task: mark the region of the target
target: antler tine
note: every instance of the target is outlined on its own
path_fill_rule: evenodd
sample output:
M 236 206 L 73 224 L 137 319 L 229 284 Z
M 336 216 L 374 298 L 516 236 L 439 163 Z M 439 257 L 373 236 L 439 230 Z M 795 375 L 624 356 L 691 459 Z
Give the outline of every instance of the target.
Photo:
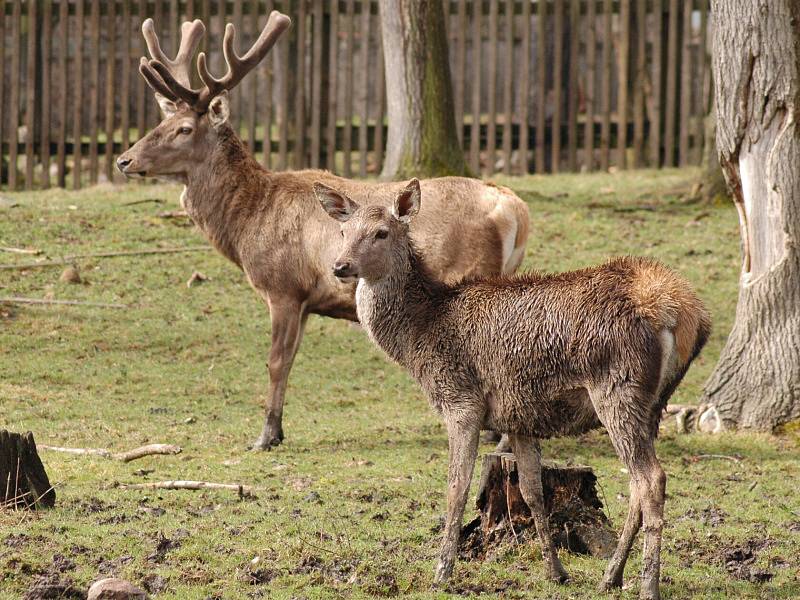
M 185 87 L 190 86 L 191 66 L 191 60 L 205 32 L 205 27 L 199 19 L 192 22 L 184 22 L 181 27 L 181 39 L 179 49 L 174 59 L 169 59 L 162 50 L 158 37 L 155 32 L 153 20 L 149 17 L 142 25 L 142 32 L 152 59 L 161 63 L 171 72 L 172 78 Z
M 157 93 L 174 102 L 178 101 L 178 97 L 157 72 L 153 68 L 145 57 L 141 57 L 139 67 L 139 72 L 151 88 Z
M 227 72 L 223 77 L 218 79 L 212 76 L 208 70 L 205 53 L 201 53 L 198 57 L 198 71 L 201 79 L 205 85 L 205 89 L 201 90 L 198 103 L 199 107 L 205 109 L 214 97 L 225 90 L 230 90 L 236 86 L 246 74 L 256 66 L 272 48 L 282 33 L 292 24 L 289 17 L 277 11 L 272 11 L 266 24 L 259 37 L 250 49 L 241 58 L 234 49 L 235 33 L 235 27 L 229 23 L 226 27 L 223 42 L 223 52 L 227 67 Z

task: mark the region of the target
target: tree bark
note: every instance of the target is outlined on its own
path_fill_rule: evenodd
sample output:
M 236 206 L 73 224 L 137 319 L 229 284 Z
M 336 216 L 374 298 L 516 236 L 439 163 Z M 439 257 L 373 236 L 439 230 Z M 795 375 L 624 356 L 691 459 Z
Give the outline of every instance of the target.
M 703 401 L 717 407 L 725 427 L 769 430 L 800 416 L 800 203 L 800 129 L 796 120 L 800 110 L 800 4 L 795 0 L 771 0 L 767 2 L 742 2 L 738 0 L 713 0 L 715 50 L 713 60 L 717 122 L 717 140 L 720 162 L 739 214 L 743 259 L 735 323 L 716 368 L 706 384 Z
M 13 433 L 0 429 L 0 508 L 51 508 L 55 505 L 56 494 L 49 481 L 43 465 L 39 457 L 32 432 L 24 434 Z
M 467 173 L 463 152 L 458 141 L 454 112 L 453 92 L 450 74 L 444 10 L 442 0 L 381 0 L 380 7 L 385 60 L 388 127 L 386 156 L 381 177 L 385 179 L 400 179 L 449 175 L 463 175 Z

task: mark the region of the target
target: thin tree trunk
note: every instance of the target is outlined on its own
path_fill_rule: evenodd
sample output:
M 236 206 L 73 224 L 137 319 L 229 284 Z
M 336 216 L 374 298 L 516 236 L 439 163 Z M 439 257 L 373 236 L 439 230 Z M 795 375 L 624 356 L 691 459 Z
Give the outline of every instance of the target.
M 399 179 L 448 175 L 464 175 L 467 171 L 464 156 L 457 137 L 443 4 L 441 0 L 381 0 L 380 4 L 386 72 L 388 128 L 386 156 L 382 173 L 383 179 Z
M 742 239 L 743 260 L 735 324 L 715 370 L 706 384 L 704 401 L 717 407 L 725 426 L 766 430 L 800 417 L 800 220 L 800 129 L 796 120 L 800 109 L 800 4 L 795 0 L 771 0 L 767 2 L 742 2 L 738 0 L 713 0 L 715 53 L 713 63 L 716 86 L 717 140 L 721 165 L 739 213 Z

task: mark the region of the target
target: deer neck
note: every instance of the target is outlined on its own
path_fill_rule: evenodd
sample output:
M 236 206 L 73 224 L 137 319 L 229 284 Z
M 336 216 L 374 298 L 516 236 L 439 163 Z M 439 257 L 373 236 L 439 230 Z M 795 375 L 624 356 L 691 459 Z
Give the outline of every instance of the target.
M 268 185 L 268 174 L 253 158 L 245 146 L 230 127 L 226 126 L 219 134 L 219 139 L 208 157 L 187 174 L 187 182 L 181 197 L 181 203 L 189 216 L 203 232 L 215 248 L 241 267 L 241 256 L 240 245 L 242 234 L 250 228 L 255 206 L 264 202 Z
M 431 284 L 436 285 L 425 272 L 418 256 L 410 243 L 398 255 L 395 267 L 387 277 L 377 281 L 359 280 L 356 293 L 357 315 L 372 341 L 397 362 L 417 374 L 423 366 L 426 334 L 436 317 L 436 302 L 431 291 Z

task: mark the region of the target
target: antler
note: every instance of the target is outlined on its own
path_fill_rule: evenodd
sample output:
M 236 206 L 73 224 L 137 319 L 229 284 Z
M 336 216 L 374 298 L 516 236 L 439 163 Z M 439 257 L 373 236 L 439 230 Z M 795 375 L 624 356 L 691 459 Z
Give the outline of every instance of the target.
M 143 57 L 140 63 L 140 72 L 152 88 L 173 101 L 182 100 L 191 106 L 196 112 L 205 113 L 212 99 L 224 91 L 233 89 L 249 71 L 260 62 L 273 46 L 279 37 L 291 24 L 289 17 L 277 11 L 272 11 L 267 22 L 258 39 L 245 55 L 240 57 L 234 49 L 235 29 L 231 23 L 226 26 L 223 42 L 223 51 L 228 70 L 222 78 L 216 79 L 208 71 L 205 53 L 200 53 L 197 60 L 198 73 L 205 86 L 198 90 L 190 88 L 188 62 L 204 30 L 199 20 L 183 24 L 181 47 L 174 61 L 167 59 L 161 50 L 150 19 L 146 20 L 142 28 L 151 56 L 149 61 Z M 184 46 L 184 34 L 186 34 L 186 46 Z

